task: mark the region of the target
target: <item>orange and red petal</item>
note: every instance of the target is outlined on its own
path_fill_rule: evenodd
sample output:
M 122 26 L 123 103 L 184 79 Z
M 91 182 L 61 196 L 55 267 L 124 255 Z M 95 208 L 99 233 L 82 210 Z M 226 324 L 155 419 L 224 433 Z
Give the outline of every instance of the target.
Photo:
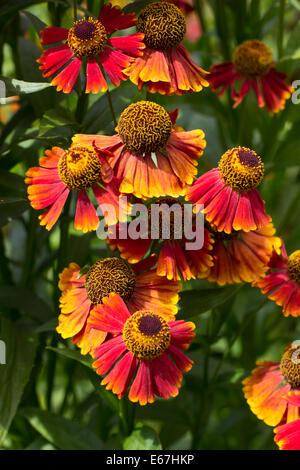
M 131 206 L 127 199 L 127 196 L 122 196 L 119 190 L 119 184 L 118 180 L 114 177 L 110 183 L 106 183 L 104 189 L 100 186 L 93 186 L 93 191 L 99 205 L 104 215 L 106 224 L 110 226 L 115 224 L 119 221 L 123 222 L 127 220 L 128 215 L 130 212 L 130 208 Z
M 86 74 L 87 77 L 85 94 L 90 92 L 94 94 L 107 91 L 108 87 L 107 83 L 105 79 L 95 58 L 89 57 L 87 61 L 87 65 Z
M 99 14 L 98 18 L 104 26 L 108 35 L 118 30 L 126 29 L 135 25 L 136 23 L 136 18 L 134 13 L 124 14 L 122 10 L 118 7 L 110 4 L 105 4 L 101 10 Z
M 290 97 L 293 90 L 292 86 L 285 82 L 286 75 L 278 71 L 274 68 L 271 68 L 267 75 L 261 78 L 261 84 L 264 97 L 266 105 L 269 111 L 273 113 L 276 113 L 283 109 L 285 105 L 285 101 Z
M 177 347 L 172 344 L 170 344 L 167 350 L 172 359 L 175 363 L 178 369 L 182 372 L 187 372 L 191 369 L 193 365 L 193 361 L 189 358 Z
M 285 268 L 280 270 L 271 273 L 254 283 L 253 285 L 260 288 L 263 294 L 267 294 L 268 298 L 275 301 L 277 305 L 281 306 L 284 316 L 292 315 L 297 318 L 300 314 L 300 286 L 295 282 L 291 280 Z
M 54 225 L 57 221 L 62 211 L 69 194 L 69 189 L 65 188 L 61 193 L 56 200 L 46 212 L 40 215 L 39 214 L 40 225 L 45 226 L 46 230 L 51 230 Z
M 183 377 L 181 372 L 167 354 L 167 350 L 163 354 L 152 361 L 152 372 L 154 392 L 157 396 L 167 399 L 171 397 L 177 397 L 181 383 Z
M 195 277 L 192 272 L 188 263 L 186 255 L 182 247 L 178 241 L 174 240 L 172 241 L 164 241 L 161 249 L 159 255 L 157 269 L 157 274 L 160 276 L 164 276 L 171 280 L 180 280 L 180 274 L 184 280 L 189 280 Z
M 79 278 L 80 270 L 80 266 L 75 263 L 70 263 L 68 267 L 64 268 L 62 272 L 59 275 L 59 281 L 58 286 L 61 291 L 62 291 L 76 287 L 83 287 L 85 284 L 85 275 L 80 277 Z
M 46 45 L 62 41 L 67 39 L 68 37 L 69 30 L 65 28 L 57 27 L 53 27 L 47 26 L 44 30 L 40 31 L 41 40 L 41 44 Z
M 39 69 L 43 71 L 43 77 L 46 78 L 50 77 L 62 68 L 72 58 L 74 54 L 67 45 L 63 45 L 55 47 L 45 50 L 37 62 L 41 64 Z
M 187 350 L 189 348 L 191 340 L 195 337 L 195 324 L 192 322 L 186 322 L 183 320 L 175 320 L 169 322 L 169 324 L 171 335 L 171 344 L 183 350 Z
M 118 294 L 112 293 L 107 297 L 103 298 L 103 303 L 95 306 L 94 307 L 91 312 L 88 320 L 88 324 L 93 328 L 109 333 L 114 334 L 114 335 L 122 332 L 126 320 L 131 316 L 124 302 Z
M 97 215 L 96 211 L 87 194 L 85 189 L 78 191 L 74 227 L 77 230 L 81 230 L 85 233 L 96 230 L 99 223 L 99 219 Z
M 117 361 L 121 358 L 123 354 L 127 349 L 125 344 L 123 341 L 122 335 L 119 335 L 114 338 L 110 339 L 101 345 L 95 347 L 92 354 L 95 360 L 92 365 L 94 369 L 95 368 L 98 375 L 103 375 L 109 372 L 109 371 Z
M 214 65 L 209 76 L 208 75 L 208 80 L 214 92 L 219 90 L 218 96 L 222 96 L 225 90 L 233 84 L 237 80 L 242 76 L 237 73 L 233 66 L 232 62 L 226 62 Z
M 108 237 L 106 241 L 110 247 L 112 251 L 119 250 L 121 258 L 125 259 L 130 263 L 137 263 L 142 260 L 150 248 L 152 241 L 151 239 L 144 239 L 140 238 L 135 240 L 127 236 L 127 238 L 120 238 L 120 230 L 125 227 L 126 235 L 128 232 L 128 224 L 123 224 L 110 227 L 112 231 L 108 231 Z
M 288 414 L 288 409 L 294 406 L 288 404 L 284 397 L 290 390 L 290 385 L 280 385 L 284 379 L 280 372 L 279 363 L 268 361 L 258 362 L 257 363 L 258 367 L 253 370 L 252 374 L 243 381 L 244 388 L 243 389 L 244 395 L 251 410 L 258 418 L 264 421 L 267 425 L 276 426 L 286 421 L 288 416 L 295 415 L 295 409 L 293 413 Z
M 206 71 L 195 64 L 192 60 L 189 53 L 183 45 L 179 44 L 179 45 L 171 49 L 170 53 L 170 58 L 169 67 L 173 67 L 175 78 L 176 84 L 175 93 L 180 94 L 188 92 L 197 92 L 201 91 L 203 87 L 209 86 L 209 81 L 204 77 L 209 76 L 209 72 Z
M 179 292 L 181 289 L 181 282 L 166 279 L 157 275 L 155 269 L 150 271 L 142 273 L 136 275 L 136 282 L 134 292 L 132 298 L 127 304 L 129 311 L 132 313 L 139 310 L 151 310 L 158 314 L 160 314 L 168 320 L 173 319 L 178 310 L 177 304 L 179 300 Z
M 61 313 L 58 318 L 59 324 L 56 329 L 59 334 L 64 338 L 73 337 L 83 329 L 85 325 L 90 312 L 91 306 L 91 302 L 86 296 L 85 289 L 74 289 L 69 291 L 65 291 L 62 295 L 60 299 L 60 303 Z
M 132 380 L 137 368 L 139 361 L 129 350 L 119 361 L 108 374 L 101 382 L 101 385 L 106 385 L 106 390 L 112 390 L 113 393 L 117 395 L 120 400 L 125 394 L 128 387 Z
M 111 81 L 115 86 L 119 86 L 122 80 L 127 80 L 127 76 L 123 72 L 124 69 L 129 66 L 129 65 L 132 60 L 133 59 L 119 51 L 107 48 L 106 47 L 105 51 L 99 54 L 98 57 L 101 64 L 105 70 Z
M 131 57 L 136 57 L 144 55 L 142 50 L 146 47 L 143 42 L 142 42 L 144 38 L 144 34 L 138 33 L 137 34 L 127 35 L 128 36 L 113 37 L 108 40 L 108 45 L 109 45 L 124 53 L 129 55 Z
M 248 231 L 257 229 L 269 223 L 271 219 L 266 213 L 264 203 L 258 191 L 253 189 L 245 193 L 241 193 L 224 184 L 218 168 L 217 167 L 198 178 L 191 188 L 187 188 L 187 194 L 186 199 L 193 202 L 197 211 L 197 205 L 204 204 L 204 212 L 209 223 L 213 224 L 218 230 L 227 233 L 231 233 L 233 229 Z
M 67 94 L 72 91 L 78 78 L 82 62 L 82 59 L 74 58 L 67 66 L 67 67 L 62 70 L 51 82 L 52 85 L 57 87 L 57 91 L 62 91 Z
M 278 427 L 274 429 L 275 434 L 276 434 L 274 439 L 278 446 L 280 450 L 300 450 L 300 419 L 294 421 L 284 425 Z
M 135 402 L 139 402 L 140 405 L 143 406 L 149 403 L 153 403 L 155 400 L 153 383 L 152 372 L 152 367 L 153 361 L 143 360 L 140 363 L 136 376 L 131 386 L 128 397 L 130 401 Z
M 76 344 L 81 350 L 81 355 L 85 355 L 89 353 L 93 356 L 93 350 L 104 342 L 107 336 L 107 333 L 91 328 L 86 322 L 84 326 L 80 332 L 75 335 L 72 339 L 72 343 Z

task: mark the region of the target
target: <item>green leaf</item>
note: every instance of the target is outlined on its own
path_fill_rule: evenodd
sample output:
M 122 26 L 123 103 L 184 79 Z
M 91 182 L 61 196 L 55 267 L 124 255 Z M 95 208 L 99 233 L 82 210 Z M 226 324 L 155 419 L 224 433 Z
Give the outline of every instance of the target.
M 161 450 L 162 447 L 157 434 L 154 430 L 148 426 L 143 425 L 139 424 L 137 428 L 124 440 L 123 447 L 124 450 Z
M 102 441 L 91 431 L 86 427 L 79 423 L 33 407 L 27 407 L 21 410 L 21 414 L 26 418 L 34 429 L 41 434 L 42 437 L 57 447 L 62 450 L 102 450 L 103 446 Z
M 1 307 L 17 309 L 22 312 L 37 319 L 41 322 L 46 321 L 50 318 L 53 317 L 53 313 L 50 307 L 39 297 L 31 290 L 20 286 L 2 285 L 0 288 L 0 303 Z
M 24 213 L 30 206 L 28 200 L 22 198 L 10 197 L 0 197 L 0 226 L 6 225 L 10 220 L 18 217 Z
M 1 370 L 0 377 L 0 447 L 4 440 L 13 419 L 19 406 L 24 389 L 29 379 L 31 370 L 33 366 L 37 344 L 34 336 L 30 330 L 20 325 L 13 325 L 7 318 L 2 318 L 0 322 L 1 327 L 0 334 L 1 340 L 5 343 L 6 349 L 6 364 L 0 365 Z
M 0 98 L 0 104 L 6 104 L 7 100 L 5 99 L 8 97 L 19 95 L 29 94 L 38 92 L 47 88 L 51 87 L 51 84 L 46 82 L 28 82 L 11 78 L 0 76 L 0 81 L 3 81 L 5 85 L 5 94 L 6 98 Z
M 182 319 L 187 320 L 192 318 L 202 313 L 204 313 L 224 303 L 238 292 L 241 286 L 227 286 L 225 287 L 208 289 L 194 290 L 189 290 L 181 292 L 180 297 L 181 297 L 180 304 L 180 310 L 176 318 L 182 320 Z
M 45 3 L 45 0 L 15 0 L 12 2 L 5 2 L 5 4 L 4 5 L 0 7 L 0 16 L 9 13 L 13 13 L 13 12 L 27 8 L 32 5 L 35 5 L 41 3 Z M 61 3 L 59 4 L 67 5 L 66 1 L 60 0 L 47 0 L 47 4 L 48 2 Z
M 70 126 L 72 129 L 71 133 L 76 133 L 77 129 L 77 125 L 71 112 L 66 109 L 62 107 L 57 107 L 46 112 L 43 116 L 41 120 L 40 125 L 39 136 L 43 135 L 48 131 L 56 127 L 65 126 Z
M 92 366 L 92 359 L 88 356 L 84 356 L 81 354 L 79 350 L 72 350 L 65 348 L 55 348 L 50 346 L 45 349 L 48 349 L 62 356 L 75 360 L 79 362 L 87 367 L 91 368 Z

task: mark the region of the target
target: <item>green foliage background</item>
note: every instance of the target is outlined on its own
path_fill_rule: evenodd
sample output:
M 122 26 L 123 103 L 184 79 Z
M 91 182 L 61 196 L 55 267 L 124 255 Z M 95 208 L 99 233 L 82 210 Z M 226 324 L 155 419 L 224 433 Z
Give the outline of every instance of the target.
M 37 32 L 47 25 L 70 26 L 72 21 L 72 1 L 2 0 L 0 4 L 0 73 L 5 79 L 8 96 L 20 95 L 21 107 L 6 124 L 0 122 L 0 297 L 1 325 L 0 338 L 7 344 L 7 365 L 0 365 L 0 448 L 8 449 L 275 449 L 272 430 L 251 413 L 242 395 L 241 380 L 251 372 L 257 359 L 279 360 L 287 343 L 300 337 L 299 320 L 282 316 L 281 309 L 248 285 L 219 288 L 201 281 L 185 282 L 178 318 L 193 319 L 197 325 L 197 336 L 189 352 L 196 364 L 186 376 L 179 397 L 143 407 L 119 399 L 99 385 L 99 377 L 92 371 L 89 359 L 81 355 L 70 342 L 62 340 L 55 332 L 58 310 L 57 273 L 72 260 L 83 266 L 112 253 L 93 233 L 85 235 L 73 230 L 73 222 L 65 217 L 49 234 L 38 222 L 37 213 L 29 208 L 24 181 L 25 170 L 37 163 L 45 148 L 56 145 L 67 148 L 74 133 L 112 133 L 114 126 L 106 95 L 89 96 L 89 103 L 79 100 L 76 92 L 69 96 L 57 92 L 44 81 L 36 63 L 40 52 Z M 289 253 L 299 248 L 300 178 L 300 107 L 288 100 L 285 110 L 273 116 L 265 109 L 259 109 L 252 94 L 234 111 L 228 93 L 220 100 L 209 88 L 199 93 L 176 97 L 150 96 L 169 110 L 179 107 L 179 124 L 187 130 L 202 128 L 206 135 L 207 147 L 199 165 L 199 174 L 210 169 L 227 149 L 237 145 L 252 147 L 264 159 L 266 174 L 261 191 L 278 232 L 284 239 Z M 199 0 L 194 3 L 202 22 L 203 34 L 197 44 L 186 44 L 194 60 L 207 69 L 214 63 L 230 59 L 237 44 L 246 39 L 260 38 L 271 47 L 278 69 L 288 73 L 290 79 L 298 78 L 300 67 L 300 0 Z M 130 103 L 145 98 L 145 91 L 139 93 L 133 84 L 127 82 L 110 91 L 116 115 Z M 137 12 L 150 1 L 136 1 L 125 9 Z M 101 1 L 89 0 L 86 8 L 96 15 Z

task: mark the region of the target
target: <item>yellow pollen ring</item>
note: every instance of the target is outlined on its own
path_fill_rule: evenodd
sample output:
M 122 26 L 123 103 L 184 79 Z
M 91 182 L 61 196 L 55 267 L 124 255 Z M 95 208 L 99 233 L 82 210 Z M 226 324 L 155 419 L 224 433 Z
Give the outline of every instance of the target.
M 101 180 L 101 165 L 96 153 L 92 148 L 84 147 L 79 144 L 72 144 L 70 148 L 61 156 L 58 165 L 59 177 L 69 189 L 76 189 L 78 190 L 85 189 L 95 184 Z
M 218 165 L 220 172 L 220 174 L 225 184 L 230 186 L 234 189 L 242 192 L 246 192 L 257 187 L 263 179 L 264 171 L 264 166 L 259 156 L 253 151 L 247 148 L 242 147 L 238 147 L 227 151 L 221 158 Z
M 148 5 L 139 15 L 136 28 L 137 32 L 144 33 L 144 42 L 148 47 L 159 50 L 167 50 L 172 48 L 179 44 L 183 39 L 186 32 L 186 22 L 184 16 L 178 7 L 171 3 L 162 2 L 160 1 Z
M 300 285 L 300 250 L 297 250 L 290 255 L 288 261 L 287 268 L 290 279 L 296 282 Z
M 87 19 L 83 19 L 75 22 L 72 27 L 69 31 L 68 38 L 68 45 L 77 57 L 91 57 L 95 56 L 101 52 L 103 52 L 108 39 L 107 33 L 105 28 L 99 20 L 94 20 L 91 16 Z
M 273 64 L 272 52 L 264 43 L 258 40 L 247 40 L 240 44 L 236 49 L 233 56 L 233 63 L 237 71 L 242 75 L 251 78 L 256 78 L 261 77 L 267 74 Z
M 125 109 L 120 116 L 116 130 L 119 134 L 122 143 L 130 150 L 143 153 L 158 151 L 166 145 L 172 130 L 172 123 L 168 113 L 164 108 L 157 104 L 149 101 L 142 101 L 132 104 Z
M 281 373 L 288 384 L 294 389 L 300 388 L 300 346 L 298 345 L 295 346 L 291 345 L 286 351 L 282 357 L 280 365 L 280 369 Z
M 98 261 L 90 268 L 86 275 L 85 286 L 87 296 L 93 304 L 101 304 L 103 298 L 109 296 L 110 293 L 116 293 L 125 301 L 129 301 L 133 294 L 135 285 L 135 274 L 133 270 L 126 261 L 118 258 L 106 258 Z
M 169 346 L 171 337 L 169 325 L 162 317 L 150 311 L 136 311 L 126 322 L 123 331 L 123 340 L 128 350 L 130 350 L 138 359 L 154 359 L 160 356 Z

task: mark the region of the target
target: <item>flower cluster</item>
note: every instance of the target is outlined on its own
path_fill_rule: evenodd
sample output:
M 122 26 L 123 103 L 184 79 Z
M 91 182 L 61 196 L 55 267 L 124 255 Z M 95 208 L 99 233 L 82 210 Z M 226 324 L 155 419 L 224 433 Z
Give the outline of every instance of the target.
M 166 398 L 177 396 L 184 372 L 191 370 L 193 361 L 184 354 L 195 334 L 194 323 L 176 319 L 181 283 L 191 279 L 203 279 L 221 286 L 234 283 L 251 283 L 282 307 L 283 315 L 300 316 L 300 250 L 287 257 L 283 241 L 278 237 L 258 188 L 264 177 L 263 158 L 250 148 L 239 146 L 229 149 L 219 158 L 218 166 L 198 176 L 197 166 L 206 146 L 203 129 L 185 130 L 177 124 L 178 110 L 168 111 L 155 102 L 148 100 L 148 92 L 168 95 L 198 92 L 209 85 L 221 95 L 229 86 L 236 107 L 252 87 L 260 107 L 265 105 L 273 113 L 281 110 L 292 90 L 284 75 L 276 70 L 270 49 L 259 40 L 246 41 L 238 46 L 231 62 L 215 65 L 210 73 L 198 67 L 182 44 L 186 31 L 186 21 L 181 2 L 160 1 L 148 4 L 138 15 L 124 13 L 117 7 L 106 4 L 96 19 L 91 17 L 76 20 L 71 28 L 47 27 L 41 34 L 41 44 L 46 47 L 38 61 L 44 77 L 53 77 L 52 84 L 65 93 L 72 93 L 83 65 L 85 72 L 85 93 L 98 93 L 108 90 L 107 76 L 115 87 L 128 78 L 141 90 L 147 88 L 147 97 L 130 104 L 121 112 L 113 135 L 75 134 L 69 148 L 52 147 L 40 159 L 40 165 L 27 170 L 28 197 L 34 209 L 48 209 L 39 216 L 42 225 L 50 231 L 59 218 L 68 198 L 74 192 L 77 198 L 74 228 L 83 232 L 96 230 L 100 221 L 94 205 L 95 199 L 104 216 L 107 229 L 107 243 L 112 251 L 121 255 L 99 259 L 84 272 L 76 263 L 72 263 L 61 272 L 59 282 L 61 293 L 57 332 L 64 338 L 71 338 L 84 354 L 92 355 L 97 374 L 104 376 L 101 384 L 121 398 L 129 391 L 129 399 L 142 405 L 154 402 L 155 396 Z M 277 426 L 276 442 L 283 448 L 299 446 L 300 367 L 293 363 L 295 348 L 290 345 L 279 363 L 259 362 L 251 377 L 244 380 L 244 393 L 252 411 L 268 425 Z M 137 222 L 136 215 L 129 211 L 136 200 L 145 210 L 147 225 L 136 238 L 128 230 L 129 225 Z M 170 211 L 169 234 L 164 233 L 162 216 L 156 223 L 153 204 L 159 209 L 177 206 L 179 219 Z M 185 206 L 190 207 L 192 236 L 185 234 Z M 137 29 L 133 34 L 114 36 L 116 32 L 133 26 Z M 202 243 L 197 245 L 199 215 L 202 221 Z M 159 236 L 154 237 L 150 229 L 155 224 Z M 237 80 L 242 80 L 240 92 L 234 88 Z M 121 236 L 125 228 L 128 236 Z

